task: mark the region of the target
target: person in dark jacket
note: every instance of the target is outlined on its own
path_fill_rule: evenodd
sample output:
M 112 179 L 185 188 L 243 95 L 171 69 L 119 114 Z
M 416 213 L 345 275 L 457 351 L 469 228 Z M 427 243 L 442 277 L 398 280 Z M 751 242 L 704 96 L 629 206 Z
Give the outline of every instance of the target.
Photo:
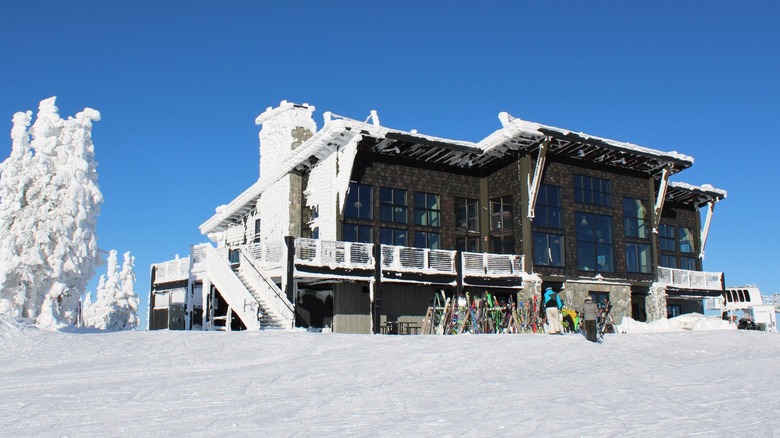
M 590 341 L 597 342 L 597 319 L 599 311 L 598 307 L 594 301 L 589 297 L 585 299 L 583 307 L 583 315 L 586 338 Z
M 563 304 L 557 293 L 555 293 L 551 287 L 547 287 L 544 294 L 545 311 L 548 327 L 548 334 L 561 334 L 560 314 Z

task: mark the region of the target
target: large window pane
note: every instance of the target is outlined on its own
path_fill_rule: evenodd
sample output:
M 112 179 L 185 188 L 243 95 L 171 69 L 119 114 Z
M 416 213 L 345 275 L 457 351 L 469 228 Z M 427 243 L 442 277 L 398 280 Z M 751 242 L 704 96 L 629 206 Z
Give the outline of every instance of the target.
M 574 193 L 575 201 L 579 203 L 607 206 L 611 205 L 610 197 L 611 189 L 609 180 L 593 177 L 581 175 L 574 175 Z
M 534 265 L 549 266 L 564 267 L 564 236 L 555 234 L 536 232 L 534 235 Z
M 345 206 L 344 215 L 346 218 L 365 219 L 372 219 L 373 217 L 372 187 L 368 185 L 354 183 L 350 183 Z
M 612 218 L 608 216 L 598 215 L 583 213 L 576 213 L 575 215 L 577 238 L 578 269 L 585 271 L 608 272 L 614 272 L 614 252 L 612 236 Z
M 496 198 L 490 200 L 490 214 L 491 218 L 490 225 L 490 230 L 495 231 L 508 229 L 512 229 L 513 223 L 513 212 L 512 199 L 509 195 L 504 197 Z
M 650 258 L 650 248 L 648 244 L 636 243 L 626 243 L 626 269 L 628 272 L 643 273 L 651 273 Z
M 694 243 L 692 229 L 680 227 L 678 230 L 679 232 L 679 242 L 680 252 L 687 253 L 694 253 Z
M 380 189 L 380 220 L 384 222 L 390 222 L 406 224 L 408 220 L 407 190 L 382 187 Z
M 514 254 L 514 234 L 506 234 L 505 235 L 495 236 L 490 236 L 490 252 L 498 254 Z
M 689 257 L 680 257 L 680 269 L 691 270 L 696 270 L 696 267 L 695 258 Z
M 645 221 L 646 213 L 646 208 L 642 200 L 633 198 L 623 198 L 625 237 L 646 238 L 648 237 L 647 227 Z
M 479 232 L 479 226 L 478 215 L 479 217 L 478 201 L 473 199 L 459 198 L 455 198 L 456 208 L 456 226 L 459 231 L 470 231 Z
M 561 189 L 557 186 L 542 184 L 538 193 L 535 211 L 534 226 L 550 228 L 562 228 L 562 206 Z
M 414 233 L 414 245 L 415 247 L 435 249 L 441 249 L 440 240 L 440 234 L 438 233 L 418 231 Z
M 407 230 L 403 229 L 389 228 L 383 227 L 380 231 L 380 243 L 385 245 L 408 246 Z
M 662 224 L 659 227 L 659 245 L 661 250 L 666 251 L 676 252 L 675 228 L 676 227 Z
M 415 192 L 414 199 L 414 210 L 415 224 L 419 225 L 436 227 L 440 227 L 440 197 L 436 194 L 421 192 Z
M 343 226 L 342 240 L 352 242 L 373 243 L 373 227 L 366 225 L 344 223 Z

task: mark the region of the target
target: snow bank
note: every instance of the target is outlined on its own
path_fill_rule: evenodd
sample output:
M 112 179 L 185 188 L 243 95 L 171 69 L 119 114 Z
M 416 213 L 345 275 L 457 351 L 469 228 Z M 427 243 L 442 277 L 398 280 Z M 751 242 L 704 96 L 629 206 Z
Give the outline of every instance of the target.
M 671 332 L 689 330 L 737 330 L 736 325 L 715 317 L 709 317 L 696 313 L 691 313 L 668 319 L 665 318 L 647 323 L 640 322 L 628 317 L 624 317 L 622 323 L 617 326 L 619 333 L 652 333 Z
M 382 336 L 304 333 L 299 331 L 223 332 L 130 331 L 106 333 L 31 332 L 6 342 L 0 337 L 0 428 L 3 436 L 537 436 L 541 437 L 780 436 L 780 385 L 776 384 L 780 334 L 743 331 L 692 331 L 635 335 L 607 335 L 602 343 L 590 343 L 581 335 Z

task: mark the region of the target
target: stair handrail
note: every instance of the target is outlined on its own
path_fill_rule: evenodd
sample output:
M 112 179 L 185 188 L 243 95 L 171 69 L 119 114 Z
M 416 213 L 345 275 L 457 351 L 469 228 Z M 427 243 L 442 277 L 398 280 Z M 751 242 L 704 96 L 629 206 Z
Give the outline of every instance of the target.
M 255 299 L 228 264 L 227 260 L 220 256 L 216 249 L 209 244 L 206 244 L 198 246 L 205 252 L 203 253 L 208 273 L 211 280 L 215 285 L 224 299 L 232 309 L 241 319 L 248 330 L 258 330 L 259 326 L 257 309 L 259 305 Z
M 294 310 L 287 297 L 283 295 L 281 290 L 260 271 L 254 264 L 251 257 L 250 258 L 246 252 L 246 248 L 243 246 L 239 248 L 241 259 L 241 266 L 246 261 L 247 265 L 251 267 L 257 275 L 269 288 L 274 294 L 277 302 L 281 302 L 288 311 L 288 314 L 283 314 L 283 312 L 279 312 L 281 316 L 286 318 L 290 321 L 294 320 Z

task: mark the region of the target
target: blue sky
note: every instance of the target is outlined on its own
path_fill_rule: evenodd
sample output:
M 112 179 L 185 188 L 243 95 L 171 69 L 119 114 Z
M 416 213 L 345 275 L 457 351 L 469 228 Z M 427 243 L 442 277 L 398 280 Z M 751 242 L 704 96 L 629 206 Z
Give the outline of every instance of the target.
M 429 1 L 424 2 L 318 1 L 277 2 L 133 1 L 33 1 L 4 3 L 0 29 L 0 130 L 7 133 L 0 150 L 2 160 L 9 155 L 11 119 L 14 111 L 37 110 L 38 101 L 56 95 L 61 116 L 71 116 L 87 105 L 103 114 L 93 131 L 104 203 L 98 226 L 100 248 L 131 252 L 136 256 L 137 292 L 148 294 L 150 264 L 188 255 L 190 244 L 206 241 L 197 227 L 258 178 L 257 114 L 283 100 L 316 105 L 319 125 L 324 110 L 362 120 L 375 108 L 383 125 L 444 137 L 477 141 L 501 126 L 496 116 L 501 110 L 527 120 L 693 156 L 696 164 L 673 179 L 699 185 L 709 183 L 730 192 L 727 199 L 717 205 L 704 261 L 704 270 L 725 272 L 728 285 L 757 283 L 764 293 L 780 292 L 775 253 L 778 247 L 776 191 L 780 181 L 776 162 L 780 66 L 779 4 L 775 2 L 635 2 L 501 2 Z

